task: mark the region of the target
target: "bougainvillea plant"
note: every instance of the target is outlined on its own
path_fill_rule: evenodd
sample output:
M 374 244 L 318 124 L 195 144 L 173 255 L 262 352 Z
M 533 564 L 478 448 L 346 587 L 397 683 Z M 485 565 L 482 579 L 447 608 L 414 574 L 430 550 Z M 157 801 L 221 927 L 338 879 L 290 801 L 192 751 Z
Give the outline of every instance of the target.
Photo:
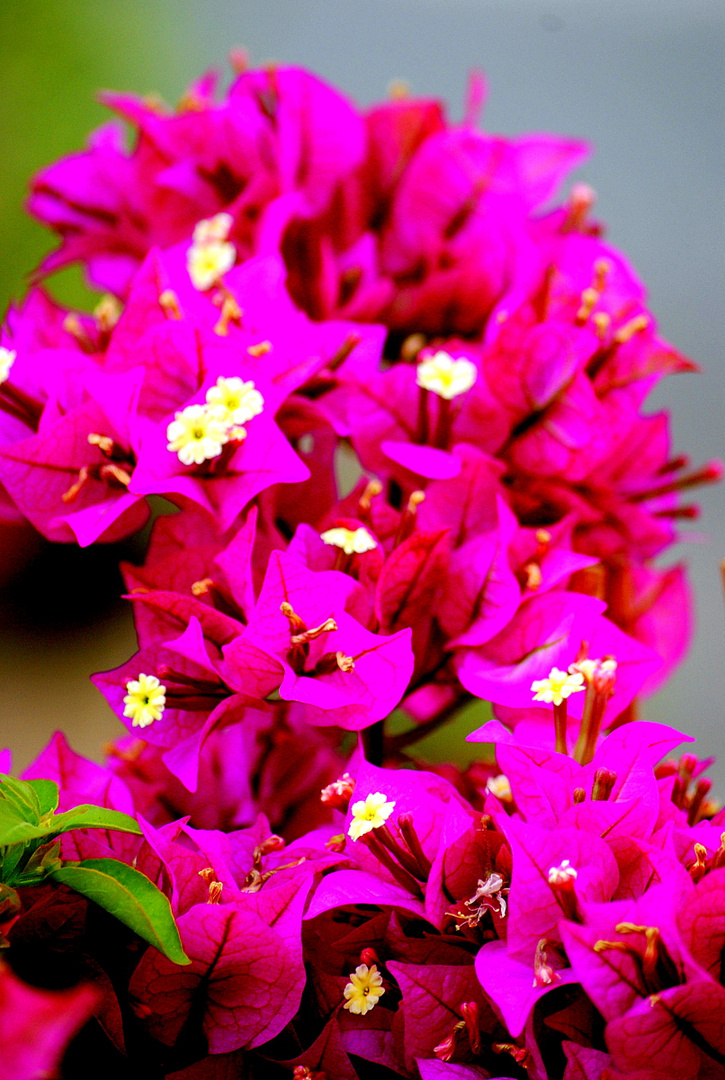
M 725 1073 L 725 812 L 709 797 L 708 762 L 675 750 L 691 737 L 637 717 L 637 705 L 681 660 L 691 632 L 685 570 L 656 563 L 693 510 L 680 494 L 721 474 L 717 462 L 693 469 L 671 450 L 667 415 L 642 410 L 655 382 L 695 366 L 659 336 L 641 282 L 592 216 L 594 192 L 579 182 L 557 195 L 588 146 L 556 135 L 490 136 L 477 128 L 484 84 L 474 75 L 463 123 L 450 123 L 440 102 L 403 95 L 362 111 L 312 75 L 294 68 L 241 68 L 221 97 L 209 75 L 192 85 L 175 111 L 125 94 L 105 97 L 120 119 L 95 132 L 87 148 L 45 169 L 33 181 L 29 210 L 61 237 L 22 304 L 9 310 L 0 341 L 0 475 L 4 529 L 24 519 L 50 540 L 84 546 L 128 538 L 155 516 L 143 562 L 122 566 L 139 648 L 121 667 L 92 677 L 125 728 L 103 766 L 78 757 L 59 733 L 17 781 L 7 751 L 0 760 L 0 1037 L 4 1069 L 16 1079 L 144 1076 L 157 1080 L 353 1080 L 357 1077 L 661 1080 L 711 1080 Z M 485 723 L 471 735 L 482 756 L 464 768 L 453 736 L 449 762 L 426 766 L 417 744 L 478 700 Z M 63 309 L 43 287 L 47 274 L 75 262 L 104 294 L 91 314 Z

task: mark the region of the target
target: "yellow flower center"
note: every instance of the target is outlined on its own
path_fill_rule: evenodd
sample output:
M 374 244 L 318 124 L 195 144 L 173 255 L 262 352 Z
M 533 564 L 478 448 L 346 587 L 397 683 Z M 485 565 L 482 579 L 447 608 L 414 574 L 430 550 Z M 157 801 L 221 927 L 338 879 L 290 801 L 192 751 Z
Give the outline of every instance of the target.
M 385 991 L 382 985 L 383 979 L 375 964 L 369 967 L 365 964 L 360 964 L 350 976 L 350 980 L 343 990 L 345 1000 L 344 1008 L 356 1015 L 366 1015 L 378 1002 L 380 998 Z
M 132 719 L 132 725 L 143 728 L 160 719 L 165 709 L 166 689 L 155 675 L 149 676 L 140 672 L 138 679 L 129 681 L 126 685 L 127 694 L 124 698 L 124 716 Z

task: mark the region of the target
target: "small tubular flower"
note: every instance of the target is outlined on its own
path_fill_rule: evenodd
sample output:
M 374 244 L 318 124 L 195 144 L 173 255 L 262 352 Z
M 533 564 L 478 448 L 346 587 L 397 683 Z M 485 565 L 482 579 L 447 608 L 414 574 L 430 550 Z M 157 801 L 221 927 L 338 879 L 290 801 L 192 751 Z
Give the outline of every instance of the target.
M 477 380 L 477 367 L 470 361 L 464 358 L 455 359 L 442 350 L 420 361 L 417 370 L 417 385 L 438 395 L 446 400 L 450 400 L 468 391 Z
M 360 800 L 352 805 L 352 811 L 353 819 L 348 830 L 349 836 L 355 841 L 367 833 L 383 825 L 392 813 L 395 807 L 395 801 L 389 802 L 383 793 L 377 792 L 368 795 L 365 800 Z
M 233 221 L 231 215 L 227 213 L 219 213 L 213 217 L 199 221 L 194 229 L 193 240 L 195 245 L 202 245 L 227 240 Z
M 133 726 L 143 728 L 160 719 L 164 712 L 166 700 L 166 688 L 156 676 L 140 673 L 137 680 L 130 680 L 126 685 L 127 694 L 124 698 L 124 715 L 132 720 Z
M 185 465 L 200 464 L 221 455 L 223 445 L 229 440 L 228 426 L 221 410 L 198 404 L 194 404 L 175 414 L 175 419 L 167 427 L 168 450 L 177 453 L 180 461 Z
M 377 545 L 375 541 L 368 531 L 362 527 L 352 530 L 342 527 L 337 527 L 325 531 L 321 534 L 321 538 L 325 544 L 341 548 L 346 555 L 361 554 L 375 549 Z
M 344 988 L 345 1003 L 344 1008 L 356 1015 L 366 1015 L 378 1002 L 380 998 L 385 991 L 382 985 L 383 979 L 375 964 L 369 966 L 361 963 L 350 976 L 350 981 Z
M 530 688 L 534 691 L 534 700 L 559 705 L 575 692 L 585 690 L 584 677 L 580 672 L 570 674 L 553 667 L 547 678 L 533 681 Z

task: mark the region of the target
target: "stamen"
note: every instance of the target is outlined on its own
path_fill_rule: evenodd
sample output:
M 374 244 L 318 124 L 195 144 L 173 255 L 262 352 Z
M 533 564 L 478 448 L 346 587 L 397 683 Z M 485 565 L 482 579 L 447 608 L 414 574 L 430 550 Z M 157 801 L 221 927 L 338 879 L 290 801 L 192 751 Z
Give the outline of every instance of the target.
M 353 671 L 355 667 L 355 663 L 352 657 L 345 655 L 343 652 L 339 651 L 335 653 L 338 667 L 343 673 L 349 673 Z
M 706 777 L 698 779 L 695 788 L 695 792 L 691 800 L 688 810 L 688 825 L 692 826 L 696 825 L 699 819 L 702 805 L 712 786 L 712 781 Z
M 615 332 L 613 340 L 615 344 L 622 344 L 627 342 L 636 334 L 646 329 L 649 325 L 650 320 L 646 315 L 640 314 L 632 319 L 621 327 Z
M 97 323 L 99 331 L 104 335 L 109 335 L 118 322 L 123 308 L 117 298 L 109 294 L 104 295 L 96 306 L 93 313 Z
M 546 938 L 541 938 L 537 944 L 535 953 L 533 987 L 540 988 L 551 985 L 561 978 L 554 969 L 548 962 L 547 949 L 550 941 Z
M 262 356 L 268 353 L 272 350 L 272 342 L 266 340 L 247 347 L 247 353 L 254 357 Z
M 358 517 L 367 523 L 371 525 L 371 509 L 372 499 L 378 496 L 382 490 L 382 485 L 380 481 L 376 479 L 369 480 L 358 502 Z
M 158 298 L 159 305 L 161 306 L 167 318 L 174 320 L 181 320 L 183 316 L 176 293 L 170 289 L 165 289 L 160 294 Z
M 214 585 L 213 579 L 207 577 L 191 584 L 191 593 L 195 596 L 203 596 L 207 594 Z
M 704 877 L 707 872 L 707 849 L 699 843 L 694 843 L 695 862 L 689 866 L 688 871 L 695 885 Z
M 564 859 L 559 865 L 550 867 L 546 879 L 566 917 L 576 921 L 580 921 L 575 890 L 575 884 L 578 874 L 568 859 Z
M 89 466 L 85 465 L 80 468 L 77 479 L 61 496 L 63 503 L 73 502 L 86 485 L 90 478 L 91 474 Z
M 723 466 L 721 461 L 710 461 L 697 471 L 685 476 L 681 476 L 677 479 L 642 492 L 638 495 L 630 496 L 630 502 L 642 502 L 646 499 L 655 499 L 662 495 L 668 495 L 673 491 L 683 491 L 689 487 L 696 487 L 702 484 L 712 484 L 720 480 L 723 474 Z
M 243 314 L 242 310 L 233 295 L 227 291 L 223 298 L 221 311 L 219 320 L 214 327 L 214 332 L 220 336 L 227 336 L 230 322 L 240 322 Z
M 334 618 L 329 618 L 317 627 L 304 630 L 298 633 L 291 635 L 290 641 L 293 646 L 305 645 L 321 636 L 322 634 L 336 631 L 338 628 Z
M 219 904 L 223 888 L 223 883 L 218 880 L 215 872 L 212 867 L 208 867 L 197 872 L 208 886 L 208 895 L 207 904 Z
M 596 333 L 600 340 L 605 341 L 611 325 L 611 317 L 605 312 L 596 312 L 592 317 L 592 321 L 594 325 Z
M 562 232 L 580 232 L 584 230 L 586 219 L 596 200 L 596 193 L 589 185 L 580 182 L 573 185 L 570 192 L 566 218 L 562 227 Z
M 387 91 L 389 99 L 396 100 L 401 100 L 410 97 L 411 92 L 409 83 L 401 78 L 393 78 L 388 84 Z
M 523 570 L 525 576 L 524 587 L 535 592 L 541 585 L 542 581 L 542 573 L 541 568 L 538 563 L 531 562 L 524 565 Z
M 452 1031 L 439 1043 L 433 1048 L 433 1052 L 439 1060 L 447 1063 L 451 1061 L 457 1050 L 460 1037 L 466 1026 L 465 1021 L 461 1020 L 454 1025 Z
M 513 1043 L 498 1042 L 491 1045 L 491 1049 L 495 1054 L 505 1053 L 509 1054 L 517 1064 L 528 1071 L 528 1063 L 530 1056 L 530 1052 L 527 1048 L 523 1048 Z
M 283 601 L 280 607 L 280 611 L 289 621 L 291 634 L 297 634 L 305 630 L 305 625 L 302 619 L 296 613 L 292 607 L 287 601 Z
M 98 447 L 105 456 L 112 457 L 115 451 L 115 445 L 114 440 L 109 437 L 94 433 L 89 433 L 87 437 L 88 444 Z
M 586 322 L 594 307 L 600 298 L 600 293 L 595 288 L 589 287 L 584 289 L 581 295 L 581 303 L 574 319 L 578 325 L 582 325 Z
M 229 50 L 228 57 L 230 66 L 235 74 L 241 74 L 248 70 L 250 60 L 248 52 L 242 47 L 236 46 Z
M 400 351 L 401 359 L 407 362 L 411 362 L 416 360 L 421 350 L 426 347 L 427 339 L 424 334 L 417 332 L 408 335 L 402 343 Z
M 101 465 L 98 470 L 98 478 L 102 481 L 110 484 L 114 483 L 123 488 L 128 488 L 132 478 L 130 472 L 113 462 L 108 462 Z
M 406 506 L 401 515 L 394 539 L 393 546 L 396 547 L 410 536 L 414 529 L 417 516 L 417 508 L 425 499 L 425 493 L 420 490 L 416 490 L 410 495 Z
M 73 337 L 82 349 L 86 352 L 96 352 L 96 346 L 89 336 L 79 317 L 76 313 L 70 312 L 65 317 L 63 321 L 63 329 Z

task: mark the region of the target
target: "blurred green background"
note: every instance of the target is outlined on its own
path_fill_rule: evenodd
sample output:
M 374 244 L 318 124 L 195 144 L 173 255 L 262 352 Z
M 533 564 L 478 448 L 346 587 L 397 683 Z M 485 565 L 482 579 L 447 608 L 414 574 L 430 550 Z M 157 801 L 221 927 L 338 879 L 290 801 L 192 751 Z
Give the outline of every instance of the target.
M 484 123 L 492 131 L 551 130 L 591 140 L 597 151 L 580 175 L 599 192 L 598 212 L 649 287 L 651 304 L 663 334 L 702 365 L 703 375 L 669 380 L 653 396 L 655 406 L 672 408 L 675 448 L 689 450 L 696 462 L 723 453 L 725 373 L 722 361 L 725 224 L 723 177 L 725 5 L 715 0 L 402 0 L 0 0 L 0 312 L 24 291 L 27 276 L 56 241 L 22 212 L 28 180 L 42 166 L 83 146 L 90 131 L 111 117 L 95 100 L 100 89 L 158 93 L 172 104 L 207 66 L 226 68 L 226 55 L 232 47 L 247 47 L 255 64 L 272 59 L 308 66 L 363 104 L 382 97 L 394 77 L 408 80 L 414 93 L 441 96 L 459 117 L 468 70 L 484 68 L 491 87 Z M 53 727 L 64 727 L 78 751 L 98 756 L 101 744 L 121 731 L 87 676 L 125 661 L 135 647 L 129 613 L 118 599 L 117 552 L 41 545 L 26 569 L 0 595 L 0 745 L 11 745 L 19 768 L 40 749 Z M 721 493 L 710 489 L 699 498 L 706 511 L 699 543 L 670 553 L 667 560 L 687 558 L 698 597 L 700 635 L 692 656 L 648 709 L 647 716 L 674 724 L 701 736 L 701 753 L 723 753 L 725 680 L 722 597 L 717 564 L 725 551 L 725 510 Z M 65 303 L 84 305 L 91 299 L 77 270 L 54 276 L 50 289 Z M 720 789 L 725 789 L 725 760 L 720 767 Z

